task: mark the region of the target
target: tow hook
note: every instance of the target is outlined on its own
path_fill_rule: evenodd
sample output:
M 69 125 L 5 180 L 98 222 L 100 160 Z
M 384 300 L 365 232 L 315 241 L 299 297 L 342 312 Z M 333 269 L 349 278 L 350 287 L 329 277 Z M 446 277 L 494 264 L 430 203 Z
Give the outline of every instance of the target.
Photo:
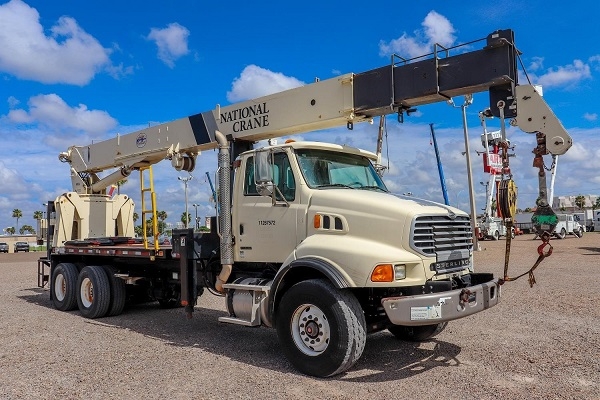
M 471 297 L 471 292 L 470 290 L 465 288 L 465 289 L 462 290 L 459 297 L 460 299 L 460 305 L 464 307 L 465 304 L 469 303 L 470 295 Z

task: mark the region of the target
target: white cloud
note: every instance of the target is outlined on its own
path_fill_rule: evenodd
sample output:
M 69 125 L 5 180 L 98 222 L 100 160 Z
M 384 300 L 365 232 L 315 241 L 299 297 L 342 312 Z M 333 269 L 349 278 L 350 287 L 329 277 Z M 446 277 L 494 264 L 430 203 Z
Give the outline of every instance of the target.
M 589 121 L 596 121 L 598 117 L 598 114 L 596 113 L 586 113 L 588 112 L 584 113 L 583 118 Z
M 80 104 L 74 107 L 69 106 L 62 98 L 55 94 L 49 94 L 47 95 L 38 95 L 30 98 L 28 102 L 29 110 L 19 109 L 10 110 L 7 117 L 10 122 L 17 124 L 38 124 L 44 127 L 48 127 L 52 129 L 56 132 L 83 132 L 95 135 L 102 134 L 115 127 L 118 123 L 107 112 L 99 110 L 89 110 L 86 105 Z
M 586 79 L 591 79 L 590 65 L 580 60 L 574 60 L 572 64 L 547 69 L 542 75 L 534 75 L 530 74 L 530 77 L 535 84 L 539 84 L 547 88 L 560 86 L 561 87 L 566 87 L 573 86 Z M 540 70 L 544 67 L 538 58 L 532 65 L 534 66 L 533 70 Z
M 454 35 L 455 29 L 449 20 L 442 15 L 432 10 L 427 15 L 422 23 L 423 29 L 413 32 L 414 36 L 410 36 L 405 32 L 398 38 L 387 42 L 381 41 L 379 45 L 380 51 L 380 55 L 385 56 L 395 53 L 403 57 L 411 58 L 423 55 L 432 52 L 434 43 L 437 43 L 443 46 L 448 47 L 452 46 L 457 38 Z
M 304 85 L 305 83 L 293 77 L 288 77 L 281 73 L 275 72 L 253 65 L 248 65 L 242 72 L 233 82 L 231 91 L 227 92 L 227 99 L 231 102 L 236 102 L 259 97 Z
M 543 69 L 543 65 L 544 59 L 543 57 L 533 57 L 528 69 L 531 71 L 537 71 L 541 69 Z
M 596 70 L 600 70 L 600 55 L 595 55 L 593 56 L 588 59 L 589 63 L 593 65 Z
M 0 25 L 2 29 L 0 36 L 0 70 L 13 75 L 20 79 L 39 81 L 43 83 L 62 83 L 78 85 L 87 85 L 98 71 L 110 64 L 109 56 L 111 51 L 104 48 L 95 38 L 84 31 L 73 18 L 63 16 L 59 18 L 57 24 L 50 28 L 50 36 L 46 36 L 44 28 L 40 23 L 40 16 L 36 9 L 29 6 L 20 0 L 12 0 L 0 6 Z
M 146 39 L 154 41 L 158 48 L 158 58 L 166 64 L 169 68 L 174 68 L 176 60 L 189 53 L 188 44 L 188 39 L 190 32 L 187 28 L 177 23 L 171 23 L 167 25 L 167 27 L 162 29 L 156 28 L 152 28 Z
M 9 96 L 9 97 L 7 100 L 8 104 L 11 109 L 17 106 L 20 102 L 17 98 L 13 96 Z

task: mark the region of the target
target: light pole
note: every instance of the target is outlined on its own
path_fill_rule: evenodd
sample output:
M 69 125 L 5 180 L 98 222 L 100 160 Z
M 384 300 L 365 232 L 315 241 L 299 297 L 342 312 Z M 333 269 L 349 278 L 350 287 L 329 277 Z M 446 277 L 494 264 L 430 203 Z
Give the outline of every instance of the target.
M 201 205 L 197 204 L 194 203 L 192 206 L 195 208 L 195 230 L 199 229 L 197 207 Z
M 188 181 L 192 180 L 193 176 L 191 174 L 187 177 L 178 177 L 178 181 L 179 180 L 184 182 L 185 203 L 185 224 L 186 230 L 189 226 L 189 222 L 188 205 L 188 197 L 187 193 Z
M 465 151 L 467 167 L 467 171 L 469 190 L 472 232 L 473 238 L 473 250 L 479 251 L 480 249 L 477 236 L 477 228 L 475 198 L 472 174 L 472 170 L 470 152 L 467 123 L 466 108 L 473 102 L 473 98 L 472 94 L 465 95 L 463 104 L 460 106 L 462 113 L 465 147 Z M 451 98 L 448 102 L 452 107 L 457 107 Z
M 460 194 L 465 190 L 463 189 L 462 189 L 458 191 L 456 195 L 456 208 L 459 208 L 460 210 L 459 204 L 460 206 L 459 199 Z
M 49 240 L 47 232 L 48 232 L 48 226 L 46 218 L 47 218 L 47 208 L 48 204 L 46 203 L 41 203 L 44 208 L 42 211 L 43 218 L 40 222 L 40 229 L 42 237 L 42 242 L 46 241 L 46 248 L 48 251 Z
M 491 218 L 491 202 L 490 198 L 491 196 L 489 184 L 491 182 L 480 182 L 481 185 L 485 187 L 486 193 L 486 205 L 484 209 L 483 208 L 485 217 L 486 216 L 490 216 Z

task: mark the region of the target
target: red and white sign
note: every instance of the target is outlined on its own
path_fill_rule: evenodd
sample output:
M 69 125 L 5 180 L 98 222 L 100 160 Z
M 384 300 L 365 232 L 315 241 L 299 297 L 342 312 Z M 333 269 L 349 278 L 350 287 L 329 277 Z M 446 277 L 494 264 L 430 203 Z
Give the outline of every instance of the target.
M 492 174 L 500 174 L 502 171 L 502 160 L 500 154 L 490 153 L 483 153 L 483 160 L 484 172 Z

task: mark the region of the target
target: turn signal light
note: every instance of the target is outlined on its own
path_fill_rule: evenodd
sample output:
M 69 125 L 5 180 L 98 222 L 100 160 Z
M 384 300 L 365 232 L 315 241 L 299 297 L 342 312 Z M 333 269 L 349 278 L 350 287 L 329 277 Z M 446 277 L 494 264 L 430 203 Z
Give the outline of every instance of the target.
M 381 264 L 376 266 L 371 275 L 371 282 L 392 282 L 394 279 L 394 270 L 392 264 Z
M 315 230 L 316 229 L 319 229 L 321 226 L 321 215 L 317 214 L 315 214 L 313 221 Z

